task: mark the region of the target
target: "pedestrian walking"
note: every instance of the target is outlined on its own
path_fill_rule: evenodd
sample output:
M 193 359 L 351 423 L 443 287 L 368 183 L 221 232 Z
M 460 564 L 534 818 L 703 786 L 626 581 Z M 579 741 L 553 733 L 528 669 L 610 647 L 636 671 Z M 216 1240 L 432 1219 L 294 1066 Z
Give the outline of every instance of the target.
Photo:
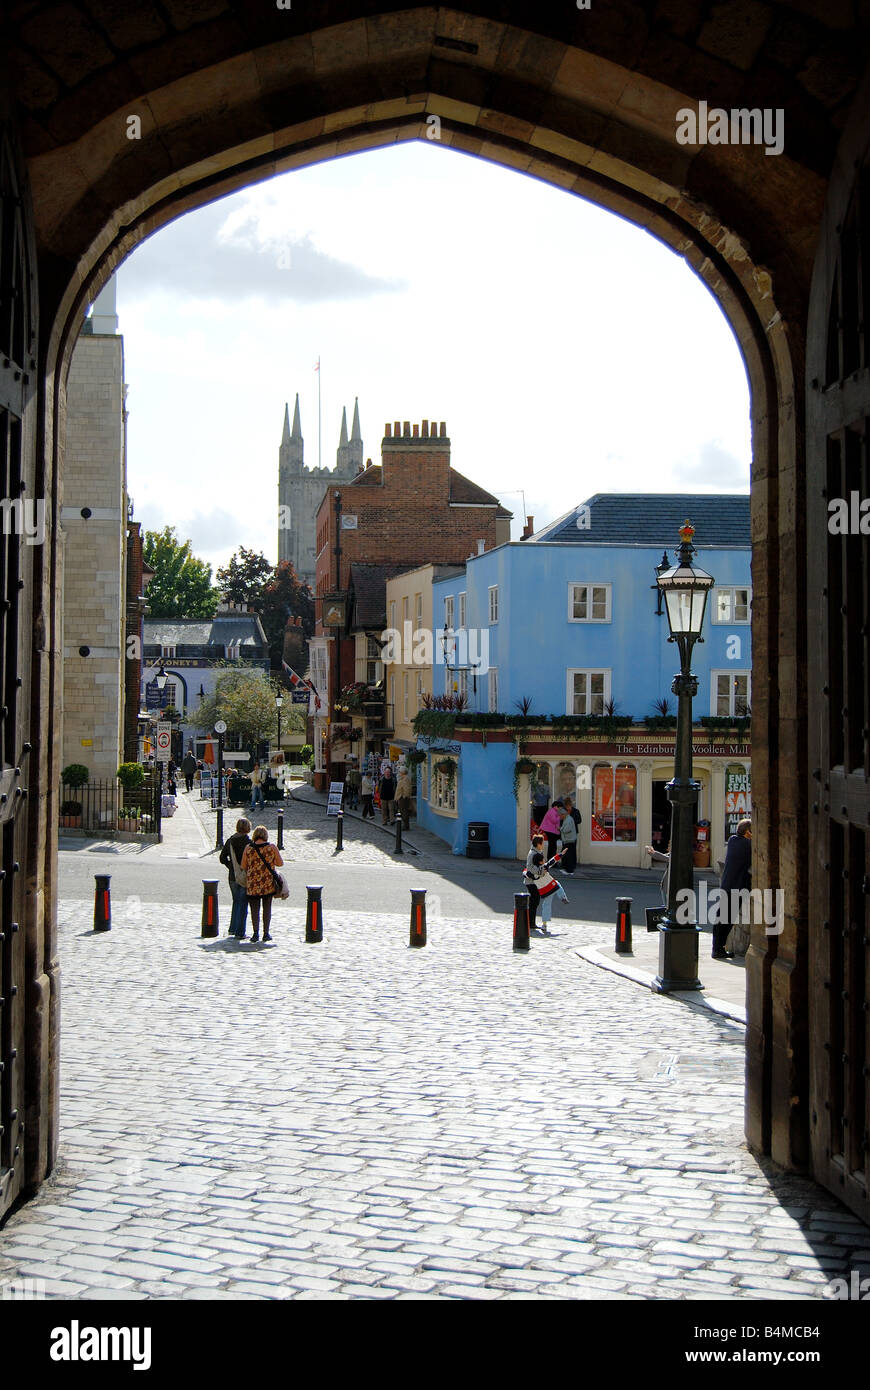
M 395 805 L 396 795 L 396 781 L 391 764 L 386 763 L 383 768 L 379 786 L 379 792 L 381 807 L 382 823 L 385 827 L 395 821 L 396 809 Z
M 720 901 L 719 920 L 713 927 L 712 959 L 733 959 L 733 952 L 726 951 L 726 945 L 732 926 L 738 923 L 731 921 L 730 896 L 732 890 L 747 890 L 751 888 L 751 820 L 745 819 L 737 823 L 736 832 L 728 841 L 720 886 L 728 895 L 728 900 Z
M 362 818 L 374 817 L 373 799 L 374 787 L 372 778 L 368 773 L 364 773 L 361 778 Z
M 566 798 L 564 804 L 566 813 L 561 824 L 561 836 L 563 848 L 562 859 L 562 872 L 572 877 L 577 867 L 577 850 L 579 827 L 581 817 L 571 798 Z
M 246 873 L 242 865 L 245 850 L 250 843 L 251 822 L 246 818 L 237 819 L 235 834 L 227 838 L 218 860 L 228 869 L 229 883 L 233 906 L 228 934 L 240 940 L 245 939 L 248 908 Z
M 197 770 L 197 761 L 192 752 L 188 751 L 183 760 L 181 766 L 181 771 L 184 777 L 186 790 L 189 794 L 193 789 L 193 782 L 194 776 Z
M 252 798 L 249 810 L 253 810 L 265 805 L 263 789 L 263 774 L 258 760 L 249 775 L 251 783 L 251 794 Z
M 413 792 L 411 778 L 408 769 L 404 766 L 396 783 L 396 796 L 398 811 L 398 816 L 403 821 L 404 830 L 410 829 L 411 803 Z
M 361 776 L 359 768 L 355 767 L 350 767 L 347 771 L 345 779 L 345 796 L 348 809 L 357 809 L 359 805 L 361 784 Z
M 557 851 L 557 846 L 564 814 L 563 804 L 561 800 L 556 800 L 546 813 L 540 825 L 540 832 L 546 836 L 548 849 L 547 858 L 553 858 Z
M 280 889 L 274 870 L 283 865 L 283 860 L 276 846 L 268 842 L 268 829 L 260 824 L 254 829 L 250 844 L 245 848 L 241 866 L 246 876 L 245 888 L 251 917 L 253 943 L 259 941 L 260 915 L 262 906 L 263 942 L 271 940 L 270 928 L 273 898 Z

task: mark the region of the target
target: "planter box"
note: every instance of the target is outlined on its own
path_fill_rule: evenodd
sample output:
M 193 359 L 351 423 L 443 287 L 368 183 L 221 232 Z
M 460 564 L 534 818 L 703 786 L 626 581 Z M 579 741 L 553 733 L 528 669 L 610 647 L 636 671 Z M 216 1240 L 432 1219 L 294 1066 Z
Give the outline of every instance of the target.
M 82 821 L 81 815 L 77 816 L 60 816 L 59 821 L 60 828 L 80 828 Z

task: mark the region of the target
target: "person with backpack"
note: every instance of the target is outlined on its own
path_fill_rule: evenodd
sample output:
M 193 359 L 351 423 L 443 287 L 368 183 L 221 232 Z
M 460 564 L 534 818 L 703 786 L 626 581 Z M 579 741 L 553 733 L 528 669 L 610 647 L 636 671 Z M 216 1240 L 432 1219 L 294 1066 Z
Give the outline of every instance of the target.
M 276 868 L 283 865 L 283 860 L 276 846 L 268 842 L 268 828 L 259 824 L 253 831 L 251 842 L 245 847 L 241 866 L 246 876 L 246 890 L 252 925 L 252 942 L 259 942 L 260 913 L 262 905 L 263 942 L 271 941 L 270 927 L 273 897 L 281 892 L 281 881 L 275 872 Z
M 246 875 L 241 865 L 245 850 L 251 842 L 249 836 L 251 824 L 247 818 L 241 818 L 237 821 L 235 834 L 228 838 L 222 848 L 219 860 L 228 870 L 230 890 L 233 904 L 228 934 L 240 940 L 245 940 L 248 905 L 246 882 Z

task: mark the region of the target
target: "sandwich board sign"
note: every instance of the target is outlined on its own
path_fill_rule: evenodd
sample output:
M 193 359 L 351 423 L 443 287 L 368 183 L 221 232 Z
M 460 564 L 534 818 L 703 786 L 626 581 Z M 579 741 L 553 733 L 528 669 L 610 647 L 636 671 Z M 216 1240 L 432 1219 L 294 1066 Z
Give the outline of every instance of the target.
M 327 809 L 326 813 L 327 817 L 332 816 L 336 816 L 342 808 L 342 800 L 344 788 L 344 783 L 340 781 L 330 783 L 328 795 Z

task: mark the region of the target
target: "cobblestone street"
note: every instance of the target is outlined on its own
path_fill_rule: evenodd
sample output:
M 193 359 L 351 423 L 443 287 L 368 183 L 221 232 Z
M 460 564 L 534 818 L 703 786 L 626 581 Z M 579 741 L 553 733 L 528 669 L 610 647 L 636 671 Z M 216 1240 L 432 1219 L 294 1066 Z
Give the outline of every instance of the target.
M 526 956 L 512 953 L 510 921 L 434 922 L 426 949 L 408 949 L 408 917 L 325 913 L 325 942 L 305 946 L 301 908 L 275 907 L 275 946 L 200 940 L 199 913 L 167 903 L 126 915 L 109 934 L 94 935 L 89 904 L 61 907 L 64 1026 L 61 1159 L 55 1177 L 0 1231 L 0 1280 L 40 1280 L 47 1295 L 76 1298 L 561 1298 L 565 1299 L 820 1298 L 826 1280 L 855 1268 L 870 1273 L 870 1233 L 821 1189 L 799 1178 L 768 1175 L 742 1145 L 744 1032 L 736 1023 L 656 995 L 579 959 L 576 946 L 609 942 L 612 930 L 560 924 Z

